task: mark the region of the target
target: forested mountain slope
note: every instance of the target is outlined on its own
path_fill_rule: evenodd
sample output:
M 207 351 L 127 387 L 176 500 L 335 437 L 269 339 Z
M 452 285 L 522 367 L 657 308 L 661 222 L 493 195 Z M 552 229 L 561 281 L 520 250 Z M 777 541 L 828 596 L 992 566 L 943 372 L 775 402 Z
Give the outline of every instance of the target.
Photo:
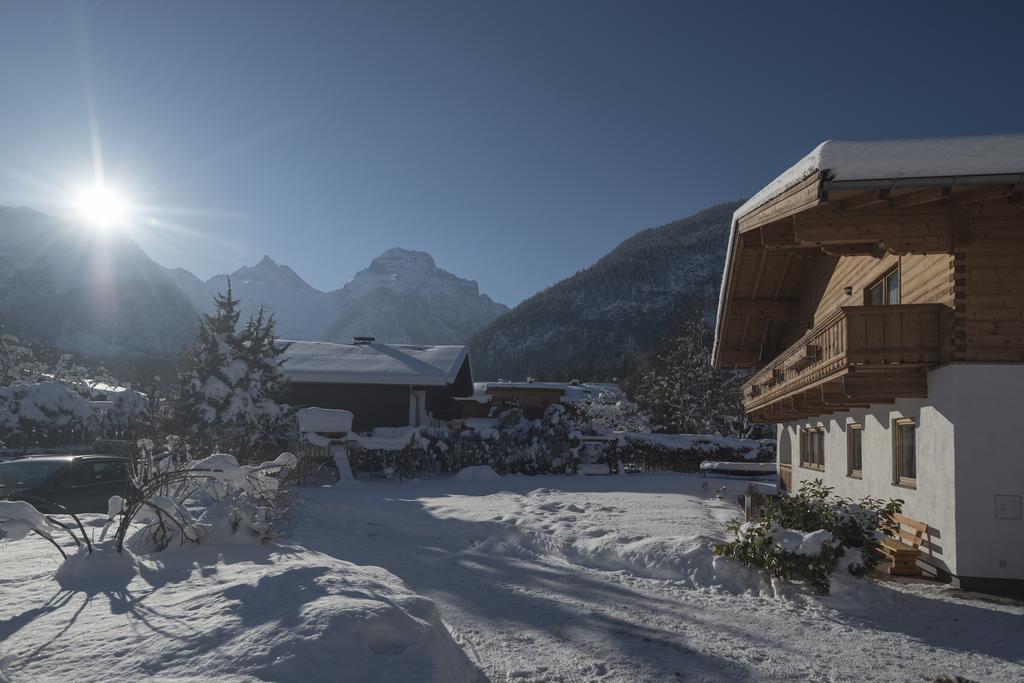
M 634 356 L 655 346 L 686 316 L 700 310 L 713 321 L 732 213 L 741 202 L 718 204 L 687 218 L 637 233 L 591 266 L 529 298 L 476 333 L 470 340 L 474 376 L 481 379 L 522 378 L 607 380 L 620 376 Z

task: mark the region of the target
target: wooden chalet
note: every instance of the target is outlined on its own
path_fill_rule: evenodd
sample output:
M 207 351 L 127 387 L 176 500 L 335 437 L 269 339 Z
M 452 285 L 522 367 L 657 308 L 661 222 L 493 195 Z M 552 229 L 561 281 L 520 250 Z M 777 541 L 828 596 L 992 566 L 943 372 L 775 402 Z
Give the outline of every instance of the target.
M 754 420 L 778 424 L 780 476 L 791 490 L 807 479 L 823 479 L 842 495 L 904 498 L 906 514 L 929 525 L 921 556 L 940 575 L 970 586 L 1024 586 L 1024 523 L 1021 519 L 1024 471 L 1018 408 L 1024 379 L 1024 135 L 880 142 L 826 141 L 735 212 L 721 292 L 712 363 L 719 367 L 751 368 L 756 372 L 743 387 L 744 408 Z

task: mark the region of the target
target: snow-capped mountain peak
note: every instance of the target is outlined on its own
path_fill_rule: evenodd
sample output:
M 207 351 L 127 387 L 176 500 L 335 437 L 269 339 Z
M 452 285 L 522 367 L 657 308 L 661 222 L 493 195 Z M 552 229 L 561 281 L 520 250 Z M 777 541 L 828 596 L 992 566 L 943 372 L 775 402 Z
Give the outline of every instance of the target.
M 276 263 L 269 255 L 265 255 L 255 266 L 243 266 L 230 274 L 233 287 L 244 283 L 257 282 L 272 285 L 278 285 L 316 291 L 307 283 L 290 267 Z M 209 281 L 216 281 L 216 284 L 226 283 L 223 276 L 215 276 Z
M 329 341 L 347 341 L 352 336 L 371 335 L 385 341 L 400 343 L 465 343 L 470 334 L 509 309 L 481 294 L 475 281 L 461 278 L 437 266 L 431 255 L 425 252 L 394 247 L 385 251 L 335 293 L 343 311 L 325 333 Z
M 399 343 L 465 343 L 474 331 L 508 309 L 480 294 L 477 282 L 460 278 L 438 267 L 429 253 L 393 247 L 380 255 L 341 289 L 325 293 L 312 287 L 289 267 L 278 263 L 268 255 L 254 265 L 240 268 L 230 274 L 233 295 L 240 300 L 243 316 L 250 315 L 261 305 L 276 318 L 278 334 L 286 338 L 348 342 L 352 335 L 372 335 L 383 341 Z M 199 311 L 210 312 L 215 294 L 226 290 L 228 275 L 217 275 L 203 282 L 183 271 L 171 273 Z
M 429 253 L 396 248 L 383 252 L 341 289 L 327 293 L 313 288 L 292 269 L 265 255 L 254 265 L 202 280 L 183 268 L 165 268 L 152 261 L 126 233 L 102 239 L 68 221 L 27 209 L 0 208 L 0 321 L 6 330 L 100 358 L 124 353 L 175 356 L 195 331 L 196 314 L 213 312 L 215 296 L 226 291 L 228 278 L 244 318 L 262 307 L 276 318 L 278 335 L 284 338 L 348 342 L 352 335 L 372 335 L 385 342 L 435 344 L 466 343 L 472 333 L 508 309 L 480 293 L 476 281 L 463 279 L 438 267 Z

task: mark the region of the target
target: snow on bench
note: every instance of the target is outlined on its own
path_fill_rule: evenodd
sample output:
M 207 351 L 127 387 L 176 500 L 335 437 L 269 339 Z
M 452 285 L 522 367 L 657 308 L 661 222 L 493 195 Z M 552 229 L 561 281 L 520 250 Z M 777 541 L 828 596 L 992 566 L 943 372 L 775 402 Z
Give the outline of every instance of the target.
M 304 433 L 337 433 L 341 434 L 351 432 L 353 420 L 353 413 L 347 410 L 329 409 L 314 407 L 308 407 L 297 410 L 297 418 L 300 431 Z

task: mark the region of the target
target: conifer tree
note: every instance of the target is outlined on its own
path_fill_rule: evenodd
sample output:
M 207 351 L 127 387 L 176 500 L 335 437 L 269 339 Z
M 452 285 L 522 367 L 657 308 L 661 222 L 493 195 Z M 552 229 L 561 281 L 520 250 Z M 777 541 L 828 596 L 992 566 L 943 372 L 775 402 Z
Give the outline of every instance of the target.
M 239 329 L 239 301 L 233 298 L 229 279 L 226 294 L 216 295 L 214 313 L 202 316 L 193 341 L 184 354 L 176 393 L 171 402 L 171 415 L 174 428 L 202 446 L 227 451 L 242 460 L 255 451 L 273 448 L 287 436 L 290 412 L 278 403 L 287 382 L 280 368 L 282 349 L 276 346 L 273 316 L 266 317 L 262 308 Z
M 661 350 L 632 384 L 631 390 L 637 401 L 649 414 L 661 431 L 677 433 L 697 433 L 751 437 L 758 428 L 746 418 L 741 402 L 741 387 L 746 375 L 737 371 L 713 368 L 710 363 L 712 342 L 711 329 L 702 318 L 689 317 L 666 341 Z

